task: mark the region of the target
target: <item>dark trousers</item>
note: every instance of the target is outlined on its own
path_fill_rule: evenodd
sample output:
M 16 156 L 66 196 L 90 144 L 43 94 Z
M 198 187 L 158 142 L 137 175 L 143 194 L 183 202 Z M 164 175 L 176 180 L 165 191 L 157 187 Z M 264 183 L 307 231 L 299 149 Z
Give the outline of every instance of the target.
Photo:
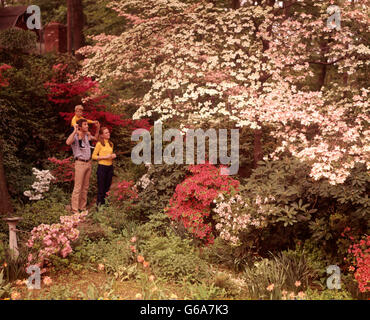
M 98 193 L 97 198 L 97 205 L 100 205 L 105 203 L 105 197 L 107 192 L 108 192 L 112 182 L 113 172 L 113 165 L 108 166 L 99 164 L 98 166 L 97 173 Z

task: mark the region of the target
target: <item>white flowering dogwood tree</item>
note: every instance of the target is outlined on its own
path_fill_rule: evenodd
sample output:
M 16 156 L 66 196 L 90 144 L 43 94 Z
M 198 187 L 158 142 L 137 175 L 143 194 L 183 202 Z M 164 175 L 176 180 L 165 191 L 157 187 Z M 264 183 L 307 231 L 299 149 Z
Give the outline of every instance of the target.
M 226 125 L 238 128 L 248 128 L 254 131 L 254 161 L 277 159 L 284 151 L 312 165 L 310 175 L 315 179 L 327 178 L 331 184 L 343 183 L 356 163 L 365 163 L 369 170 L 370 140 L 368 101 L 369 91 L 366 86 L 366 75 L 369 65 L 369 49 L 366 45 L 366 32 L 369 28 L 368 0 L 348 1 L 338 1 L 341 8 L 341 30 L 333 29 L 327 23 L 330 16 L 327 10 L 331 1 L 274 1 L 268 0 L 246 1 L 237 9 L 219 7 L 208 1 L 150 0 L 128 0 L 124 1 L 112 1 L 109 6 L 130 22 L 133 26 L 119 36 L 102 35 L 95 37 L 96 45 L 83 48 L 79 51 L 86 56 L 82 73 L 104 81 L 112 78 L 146 85 L 146 94 L 136 100 L 137 106 L 136 118 L 154 116 L 164 121 L 171 120 L 177 121 L 182 129 L 205 124 L 213 126 Z M 276 140 L 279 146 L 270 154 L 262 155 L 261 136 L 266 129 Z

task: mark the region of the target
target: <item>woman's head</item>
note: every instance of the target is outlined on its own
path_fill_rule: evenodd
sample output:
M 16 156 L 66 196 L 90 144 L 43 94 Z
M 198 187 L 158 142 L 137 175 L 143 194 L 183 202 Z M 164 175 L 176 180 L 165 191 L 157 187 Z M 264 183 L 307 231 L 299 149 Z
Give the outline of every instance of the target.
M 109 141 L 110 137 L 110 132 L 108 128 L 106 127 L 101 127 L 99 131 L 99 141 L 104 147 L 106 139 L 111 146 L 112 146 L 112 143 Z
M 99 135 L 104 139 L 109 140 L 110 138 L 110 132 L 108 128 L 106 127 L 102 127 L 101 129 L 100 127 Z

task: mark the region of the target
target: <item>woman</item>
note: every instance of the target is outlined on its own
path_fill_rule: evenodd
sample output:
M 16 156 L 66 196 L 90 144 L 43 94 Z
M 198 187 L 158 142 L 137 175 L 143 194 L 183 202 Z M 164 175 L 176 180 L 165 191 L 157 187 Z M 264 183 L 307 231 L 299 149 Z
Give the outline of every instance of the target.
M 105 197 L 110 187 L 112 182 L 113 172 L 113 161 L 116 157 L 116 155 L 113 151 L 113 144 L 110 140 L 110 133 L 108 128 L 102 127 L 99 132 L 99 137 L 93 153 L 92 158 L 93 159 L 98 161 L 97 178 L 98 185 L 97 206 L 105 204 Z

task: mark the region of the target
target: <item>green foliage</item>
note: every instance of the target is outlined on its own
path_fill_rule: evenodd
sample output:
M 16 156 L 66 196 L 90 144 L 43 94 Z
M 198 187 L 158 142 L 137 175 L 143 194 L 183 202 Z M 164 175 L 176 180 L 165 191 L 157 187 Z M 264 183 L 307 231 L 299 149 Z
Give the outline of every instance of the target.
M 64 284 L 54 285 L 48 290 L 42 290 L 40 295 L 39 298 L 41 300 L 70 300 L 74 293 L 72 286 L 67 283 L 62 283 Z
M 226 291 L 222 294 L 230 297 L 234 297 L 239 294 L 241 293 L 242 288 L 239 282 L 238 286 L 231 278 L 230 275 L 224 272 L 218 272 L 213 276 L 212 281 L 212 283 L 217 287 L 221 289 L 224 289 Z
M 4 298 L 10 296 L 11 288 L 11 284 L 6 282 L 4 278 L 4 270 L 1 270 L 0 273 L 0 298 Z
M 65 209 L 65 204 L 62 202 L 56 202 L 47 198 L 28 204 L 26 204 L 25 207 L 20 210 L 20 215 L 23 219 L 19 222 L 18 229 L 25 231 L 31 231 L 35 227 L 41 224 L 51 224 L 60 222 L 60 216 L 69 215 Z
M 302 288 L 307 288 L 309 284 L 312 280 L 316 279 L 318 275 L 315 270 L 311 268 L 307 258 L 304 252 L 300 252 L 289 250 L 278 253 L 278 254 L 272 256 L 276 264 L 283 270 L 286 277 L 285 280 L 284 286 L 287 290 L 292 291 L 296 290 L 295 282 L 298 281 L 302 283 L 299 287 L 300 292 Z
M 102 33 L 114 35 L 120 35 L 126 28 L 126 22 L 124 18 L 118 16 L 116 12 L 111 9 L 106 7 L 110 0 L 83 0 L 84 10 L 84 14 L 86 18 L 86 24 L 84 32 L 85 36 L 96 35 Z M 87 44 L 92 44 L 92 41 L 87 40 Z
M 214 285 L 215 284 L 209 284 L 203 282 L 199 284 L 187 285 L 187 289 L 191 291 L 189 299 L 194 300 L 205 300 L 222 299 L 226 294 L 226 292 L 224 288 L 220 288 Z
M 159 212 L 149 215 L 149 221 L 144 224 L 138 226 L 137 228 L 137 232 L 143 240 L 148 240 L 154 235 L 162 236 L 166 236 L 169 231 L 174 229 L 171 229 L 171 222 L 169 216 L 162 212 Z
M 92 211 L 92 218 L 95 224 L 99 224 L 102 229 L 104 229 L 107 235 L 115 233 L 120 235 L 122 231 L 124 232 L 130 230 L 130 234 L 135 228 L 135 224 L 131 221 L 125 208 L 119 207 L 113 204 L 109 204 L 107 200 L 105 205 L 101 206 L 96 209 Z
M 103 263 L 108 274 L 113 274 L 117 272 L 122 272 L 122 268 L 130 265 L 133 261 L 133 257 L 131 252 L 129 249 L 129 243 L 127 239 L 122 237 L 116 237 L 109 240 L 104 239 L 94 242 L 86 239 L 82 242 L 77 243 L 74 249 L 74 251 L 71 257 L 71 261 L 86 262 L 96 264 Z
M 4 275 L 7 281 L 14 281 L 17 279 L 23 279 L 28 277 L 25 268 L 26 262 L 27 264 L 27 259 L 29 252 L 28 248 L 20 243 L 18 247 L 19 254 L 17 259 L 15 259 L 11 252 L 9 248 L 6 248 L 4 257 L 5 263 L 5 267 L 3 262 L 3 264 L 0 268 L 3 267 Z
M 239 247 L 232 246 L 224 240 L 218 237 L 215 240 L 214 244 L 205 248 L 202 253 L 202 257 L 211 263 L 216 264 L 221 264 L 227 267 L 236 271 L 240 271 L 244 269 L 248 262 L 251 256 L 251 253 L 248 247 L 244 246 L 237 246 Z
M 54 155 L 60 146 L 65 146 L 65 123 L 60 119 L 59 110 L 48 99 L 44 83 L 50 80 L 53 75 L 52 66 L 59 63 L 70 63 L 72 73 L 76 66 L 75 61 L 66 55 L 60 55 L 46 54 L 41 56 L 20 53 L 15 56 L 8 50 L 1 50 L 0 55 L 0 61 L 13 67 L 7 71 L 8 86 L 0 89 L 0 137 L 3 141 L 3 161 L 10 194 L 18 200 L 27 200 L 22 194 L 32 181 L 32 167 L 43 168 L 47 162 L 47 158 Z
M 326 255 L 337 260 L 342 260 L 348 245 L 347 243 L 342 243 L 341 234 L 347 225 L 356 234 L 365 234 L 369 228 L 369 222 L 366 217 L 369 213 L 370 201 L 368 197 L 370 178 L 366 171 L 365 165 L 359 164 L 352 170 L 351 174 L 342 185 L 332 185 L 325 180 L 314 181 L 309 175 L 309 166 L 295 159 L 287 157 L 282 160 L 274 161 L 261 161 L 250 177 L 241 182 L 241 193 L 243 200 L 249 204 L 240 208 L 240 214 L 248 214 L 257 219 L 263 217 L 262 228 L 249 227 L 239 235 L 245 247 L 254 247 L 260 254 L 264 255 L 269 251 L 280 250 L 293 247 L 295 241 L 310 239 L 318 246 L 322 247 Z
M 118 296 L 114 295 L 113 284 L 115 279 L 111 279 L 111 281 L 107 281 L 104 285 L 105 286 L 98 287 L 93 283 L 89 284 L 86 293 L 85 293 L 81 291 L 78 293 L 79 298 L 83 300 L 107 300 L 105 299 L 113 300 L 117 300 Z
M 343 289 L 337 290 L 339 289 L 328 289 L 321 291 L 317 290 L 313 290 L 309 288 L 305 293 L 306 293 L 306 299 L 309 300 L 352 300 L 352 298 L 349 292 Z
M 264 259 L 254 263 L 254 267 L 247 267 L 244 274 L 247 285 L 249 295 L 253 299 L 269 299 L 271 296 L 271 299 L 280 299 L 282 295 L 281 293 L 284 289 L 284 285 L 286 280 L 286 276 L 284 272 L 277 263 L 273 260 Z M 274 288 L 272 292 L 267 291 L 267 287 L 272 284 L 274 284 Z
M 139 187 L 139 195 L 138 200 L 135 205 L 130 207 L 130 218 L 140 221 L 148 221 L 149 216 L 163 210 L 169 203 L 170 198 L 173 196 L 176 186 L 184 180 L 186 172 L 186 166 L 180 165 L 151 165 L 146 176 L 150 181 L 149 185 L 145 189 Z
M 189 240 L 181 238 L 172 234 L 168 234 L 166 237 L 154 236 L 143 243 L 140 248 L 146 260 L 150 262 L 155 275 L 179 282 L 184 281 L 196 282 L 203 278 L 206 274 L 206 264 L 199 256 Z
M 282 252 L 275 256 L 273 254 L 271 259 L 263 259 L 255 262 L 253 266 L 246 268 L 244 274 L 247 287 L 251 298 L 256 299 L 281 299 L 283 296 L 283 290 L 297 292 L 308 286 L 310 280 L 315 277 L 314 271 L 310 268 L 304 255 L 303 254 L 299 255 L 295 252 L 290 251 L 288 252 Z M 296 281 L 300 281 L 302 283 L 298 286 L 294 285 Z M 272 290 L 266 289 L 273 284 Z
M 36 45 L 37 37 L 35 33 L 30 31 L 17 28 L 11 28 L 0 31 L 0 45 L 5 48 L 11 51 L 27 51 L 31 49 L 35 49 Z
M 150 276 L 146 273 L 140 273 L 137 278 L 139 282 L 141 289 L 141 295 L 143 300 L 154 300 L 156 299 L 161 300 L 172 299 L 171 294 L 169 289 L 165 287 L 166 283 L 165 280 L 158 278 L 151 280 L 150 281 Z

